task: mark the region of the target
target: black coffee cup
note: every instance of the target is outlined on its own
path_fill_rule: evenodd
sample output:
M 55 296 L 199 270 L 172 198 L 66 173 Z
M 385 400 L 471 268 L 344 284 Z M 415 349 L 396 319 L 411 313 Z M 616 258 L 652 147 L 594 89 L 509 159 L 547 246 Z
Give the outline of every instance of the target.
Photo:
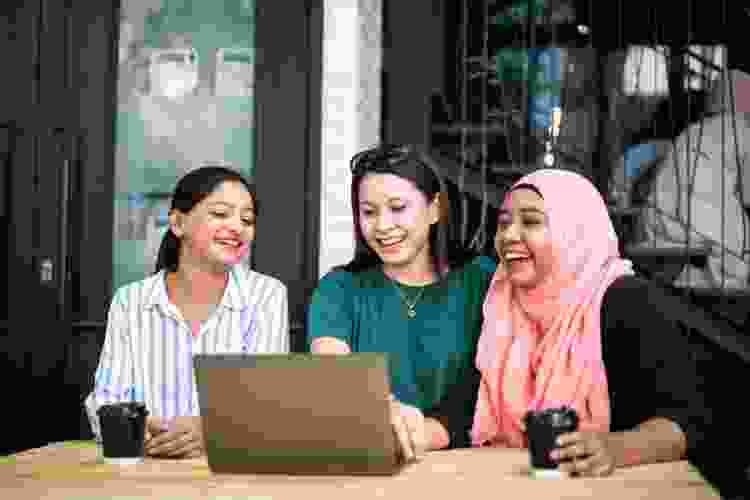
M 105 462 L 121 464 L 137 463 L 142 461 L 144 456 L 144 446 L 146 418 L 149 413 L 144 403 L 140 402 L 122 402 L 102 406 L 96 411 L 99 418 L 102 443 L 102 454 Z
M 553 408 L 537 411 L 528 411 L 524 418 L 527 433 L 532 473 L 539 476 L 557 477 L 561 475 L 557 463 L 550 458 L 550 452 L 558 447 L 556 441 L 558 436 L 577 430 L 579 421 L 578 417 L 574 409 L 565 406 L 557 408 Z

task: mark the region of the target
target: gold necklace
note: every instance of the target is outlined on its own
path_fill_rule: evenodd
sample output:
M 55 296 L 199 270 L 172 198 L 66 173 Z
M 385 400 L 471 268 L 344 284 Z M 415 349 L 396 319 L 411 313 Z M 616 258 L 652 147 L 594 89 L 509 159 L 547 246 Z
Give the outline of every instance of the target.
M 416 312 L 415 308 L 417 303 L 420 299 L 424 292 L 426 288 L 426 286 L 421 287 L 418 293 L 411 303 L 409 302 L 408 298 L 401 288 L 401 286 L 393 279 L 389 278 L 393 284 L 397 291 L 401 300 L 407 308 L 407 316 L 411 319 L 416 318 Z

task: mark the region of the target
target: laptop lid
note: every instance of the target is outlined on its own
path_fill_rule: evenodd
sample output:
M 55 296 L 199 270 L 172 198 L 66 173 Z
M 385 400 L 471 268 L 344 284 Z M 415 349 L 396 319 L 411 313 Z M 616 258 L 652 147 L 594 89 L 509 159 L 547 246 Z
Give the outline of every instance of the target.
M 216 473 L 352 474 L 394 474 L 401 465 L 399 450 L 390 422 L 390 405 L 386 355 L 381 353 L 355 353 L 345 356 L 304 354 L 275 354 L 249 355 L 243 354 L 195 355 L 194 362 L 207 458 L 210 469 Z

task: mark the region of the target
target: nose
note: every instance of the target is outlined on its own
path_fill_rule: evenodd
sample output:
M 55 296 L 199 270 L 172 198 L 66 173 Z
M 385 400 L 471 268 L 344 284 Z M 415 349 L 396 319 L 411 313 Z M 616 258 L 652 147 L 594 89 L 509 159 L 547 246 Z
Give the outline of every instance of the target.
M 394 224 L 391 216 L 388 210 L 383 210 L 376 218 L 375 225 L 375 229 L 380 232 L 383 232 L 391 228 Z
M 244 227 L 240 216 L 234 216 L 227 219 L 227 227 L 235 234 L 239 234 L 243 231 Z
M 498 247 L 502 245 L 506 245 L 510 242 L 514 242 L 520 241 L 521 237 L 519 225 L 515 222 L 510 222 L 507 226 L 503 227 L 498 227 L 496 238 L 496 242 Z

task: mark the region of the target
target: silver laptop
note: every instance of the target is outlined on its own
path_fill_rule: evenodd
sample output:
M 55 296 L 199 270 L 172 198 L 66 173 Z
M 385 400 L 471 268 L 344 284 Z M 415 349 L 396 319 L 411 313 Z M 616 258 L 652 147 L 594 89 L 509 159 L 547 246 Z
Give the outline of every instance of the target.
M 390 423 L 388 374 L 386 355 L 381 353 L 354 353 L 349 355 L 279 354 L 253 355 L 238 354 L 193 356 L 207 458 L 210 469 L 213 473 L 354 474 L 389 475 L 398 471 L 404 463 Z

